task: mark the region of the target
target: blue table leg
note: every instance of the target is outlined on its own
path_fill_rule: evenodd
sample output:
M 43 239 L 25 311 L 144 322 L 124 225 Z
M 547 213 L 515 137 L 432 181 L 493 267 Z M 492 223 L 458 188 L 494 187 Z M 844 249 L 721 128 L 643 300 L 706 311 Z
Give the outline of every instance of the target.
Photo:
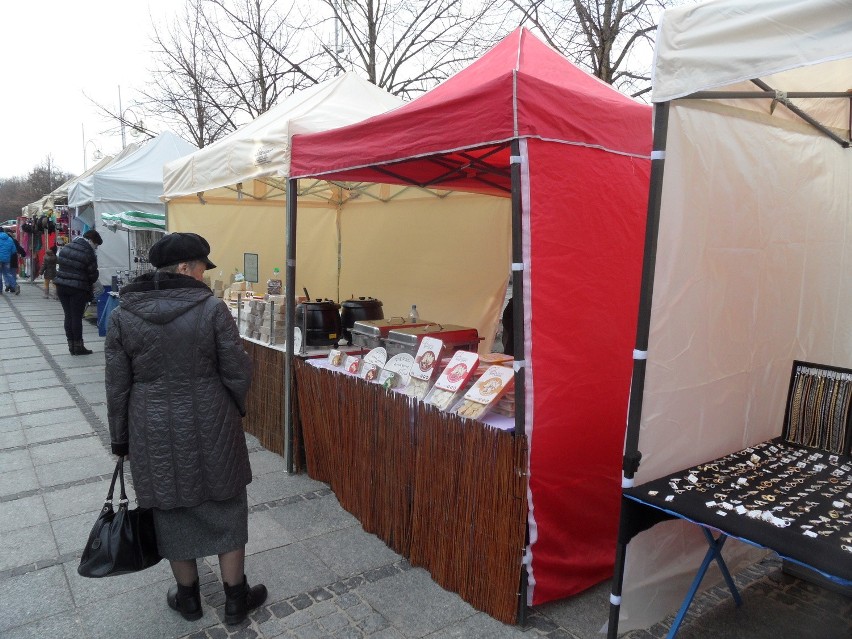
M 719 566 L 723 576 L 731 592 L 737 606 L 741 605 L 741 598 L 721 554 L 722 548 L 728 536 L 722 533 L 716 539 L 706 527 L 701 526 L 702 531 L 706 537 L 709 547 L 700 567 L 680 608 L 667 635 L 667 639 L 673 639 L 680 627 L 687 611 L 693 600 L 711 562 L 715 560 Z

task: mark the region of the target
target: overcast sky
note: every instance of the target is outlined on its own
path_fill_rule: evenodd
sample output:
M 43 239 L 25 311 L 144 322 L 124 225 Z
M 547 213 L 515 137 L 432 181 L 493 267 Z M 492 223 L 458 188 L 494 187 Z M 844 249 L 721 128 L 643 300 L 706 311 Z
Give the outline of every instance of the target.
M 88 166 L 92 166 L 95 146 L 105 154 L 113 154 L 121 148 L 120 133 L 104 134 L 106 130 L 117 127 L 101 117 L 86 96 L 117 110 L 119 85 L 123 107 L 127 107 L 136 95 L 134 89 L 144 87 L 152 64 L 150 36 L 153 32 L 151 15 L 160 24 L 170 20 L 183 4 L 180 0 L 81 0 L 75 3 L 64 0 L 22 0 L 4 3 L 2 19 L 4 27 L 0 42 L 0 67 L 3 90 L 0 99 L 0 178 L 23 176 L 51 155 L 58 169 L 76 175 L 84 170 L 84 129 Z

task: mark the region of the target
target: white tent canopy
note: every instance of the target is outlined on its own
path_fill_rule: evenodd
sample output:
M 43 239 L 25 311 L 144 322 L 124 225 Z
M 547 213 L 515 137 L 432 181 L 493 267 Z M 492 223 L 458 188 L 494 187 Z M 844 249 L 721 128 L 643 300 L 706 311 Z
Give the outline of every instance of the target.
M 92 204 L 94 187 L 94 174 L 111 166 L 121 161 L 137 151 L 141 146 L 136 143 L 131 143 L 114 156 L 108 156 L 104 158 L 95 165 L 68 183 L 67 190 L 67 202 L 69 206 L 76 207 L 85 207 Z
M 226 137 L 187 156 L 171 162 L 165 166 L 163 176 L 164 198 L 168 200 L 181 196 L 242 184 L 247 187 L 250 180 L 266 177 L 288 177 L 290 164 L 290 139 L 294 134 L 323 131 L 353 123 L 400 106 L 402 101 L 380 88 L 362 79 L 356 73 L 348 72 L 329 80 L 294 94 Z
M 652 259 L 653 296 L 649 312 L 647 344 L 637 337 L 637 351 L 648 351 L 643 393 L 639 397 L 638 447 L 643 455 L 635 483 L 642 483 L 780 435 L 792 361 L 796 359 L 846 367 L 852 366 L 852 295 L 847 278 L 852 261 L 852 152 L 837 142 L 849 139 L 850 98 L 796 97 L 771 93 L 766 98 L 676 99 L 703 91 L 846 92 L 852 88 L 852 8 L 848 0 L 720 0 L 665 12 L 658 31 L 653 95 L 657 110 L 668 109 L 664 148 L 657 147 L 653 177 L 662 175 L 656 255 Z M 670 520 L 640 534 L 628 545 L 620 631 L 652 624 L 676 608 L 708 547 L 696 526 Z M 729 541 L 724 552 L 730 566 L 747 556 L 744 545 Z M 804 120 L 787 105 L 798 107 L 827 128 L 824 132 Z M 711 572 L 704 587 L 721 578 Z
M 115 229 L 138 230 L 136 226 L 120 223 L 118 219 L 113 219 L 106 225 L 105 215 L 119 216 L 129 212 L 141 213 L 160 220 L 157 225 L 164 230 L 165 206 L 160 200 L 163 190 L 162 172 L 165 163 L 192 152 L 197 148 L 170 132 L 165 132 L 141 145 L 129 145 L 107 166 L 73 185 L 69 192 L 69 205 L 78 207 L 78 219 L 90 227 L 98 229 L 104 241 L 98 252 L 102 283 L 109 284 L 113 275 L 132 268 L 132 255 L 135 243 L 131 233 L 115 233 Z
M 144 212 L 164 214 L 164 207 L 160 199 L 163 193 L 163 168 L 166 163 L 194 152 L 198 148 L 171 132 L 165 131 L 144 145 L 135 153 L 94 174 L 92 199 L 97 213 L 120 213 L 131 210 Z

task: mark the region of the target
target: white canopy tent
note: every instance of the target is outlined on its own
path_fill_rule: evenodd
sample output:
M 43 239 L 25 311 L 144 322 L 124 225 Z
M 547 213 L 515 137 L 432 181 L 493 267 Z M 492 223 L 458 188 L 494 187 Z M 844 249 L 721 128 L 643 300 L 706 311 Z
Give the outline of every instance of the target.
M 91 205 L 93 200 L 94 184 L 94 174 L 111 166 L 121 161 L 136 152 L 141 146 L 136 143 L 131 143 L 114 156 L 108 156 L 104 158 L 95 165 L 77 177 L 70 181 L 67 187 L 67 197 L 68 205 L 74 207 L 83 208 Z
M 296 134 L 328 130 L 350 124 L 400 106 L 403 101 L 351 72 L 347 72 L 330 80 L 293 94 L 266 112 L 222 139 L 187 156 L 168 163 L 163 172 L 164 197 L 167 202 L 179 197 L 226 187 L 236 190 L 238 183 L 247 190 L 250 181 L 270 177 L 285 178 L 289 176 L 291 137 Z
M 852 4 L 847 0 L 719 0 L 666 11 L 659 26 L 654 73 L 655 139 L 648 227 L 649 241 L 656 236 L 656 251 L 646 256 L 625 453 L 626 485 L 640 484 L 780 435 L 793 359 L 852 367 L 852 288 L 848 279 L 852 261 L 852 153 L 849 148 L 852 77 Z M 676 608 L 708 547 L 698 527 L 677 520 L 661 523 L 637 535 L 627 547 L 620 631 L 649 626 Z M 731 541 L 724 551 L 729 567 L 755 557 L 751 548 Z M 716 567 L 704 587 L 722 579 Z
M 116 233 L 117 228 L 134 232 L 138 227 L 120 222 L 122 214 L 136 212 L 149 216 L 148 220 L 156 220 L 157 230 L 164 229 L 165 207 L 160 198 L 163 191 L 163 167 L 165 163 L 192 152 L 197 148 L 171 132 L 164 132 L 131 152 L 126 153 L 106 167 L 92 174 L 91 179 L 78 182 L 69 193 L 69 206 L 92 207 L 79 215 L 90 226 L 98 229 L 105 241 L 98 251 L 102 283 L 109 284 L 113 275 L 133 268 L 132 256 L 136 242 L 132 233 Z

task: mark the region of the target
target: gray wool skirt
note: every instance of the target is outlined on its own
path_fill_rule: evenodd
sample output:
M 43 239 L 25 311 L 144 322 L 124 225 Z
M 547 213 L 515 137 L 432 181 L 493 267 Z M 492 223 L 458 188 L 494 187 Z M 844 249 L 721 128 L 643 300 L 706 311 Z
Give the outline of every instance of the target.
M 165 510 L 153 509 L 154 520 L 158 549 L 161 556 L 169 560 L 188 560 L 221 554 L 241 548 L 246 545 L 248 538 L 247 518 L 248 514 L 246 490 L 244 488 L 238 496 L 222 501 L 206 501 L 194 507 L 184 507 Z

